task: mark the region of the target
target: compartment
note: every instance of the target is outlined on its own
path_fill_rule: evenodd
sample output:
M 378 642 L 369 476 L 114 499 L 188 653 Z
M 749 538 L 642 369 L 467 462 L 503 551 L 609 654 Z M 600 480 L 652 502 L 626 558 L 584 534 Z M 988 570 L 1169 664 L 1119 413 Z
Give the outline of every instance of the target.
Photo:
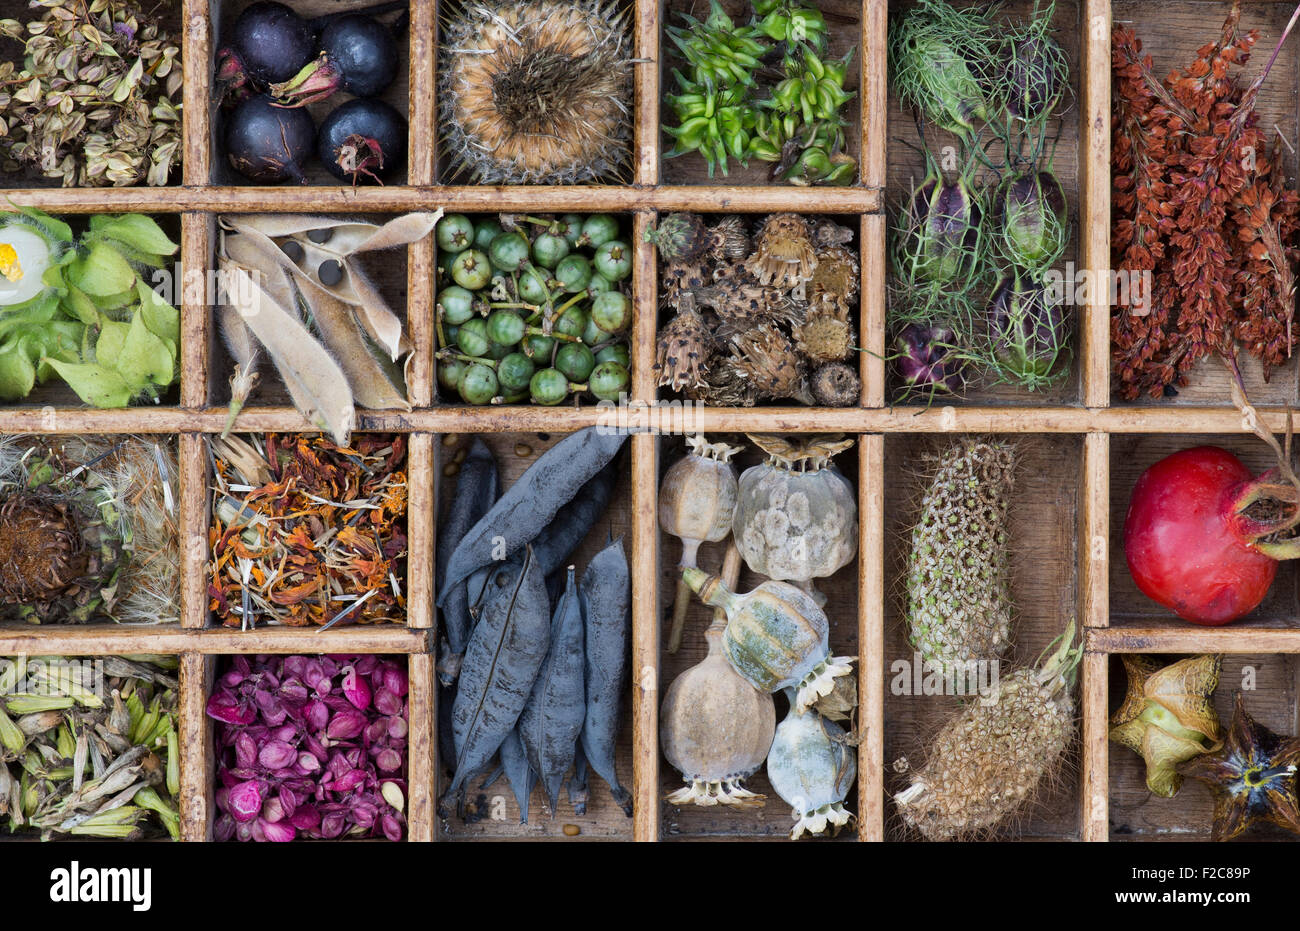
M 1218 41 L 1230 7 L 1229 3 L 1177 0 L 1154 7 L 1134 0 L 1117 0 L 1112 5 L 1114 23 L 1130 25 L 1143 45 L 1143 53 L 1153 57 L 1155 75 L 1162 78 L 1174 69 L 1186 69 L 1195 61 L 1198 48 Z M 1300 90 L 1300 53 L 1290 37 L 1281 48 L 1268 78 L 1259 90 L 1255 115 L 1271 141 L 1279 134 L 1278 146 L 1288 187 L 1294 188 L 1297 171 L 1297 94 Z M 1241 5 L 1240 31 L 1255 29 L 1260 35 L 1245 67 L 1235 70 L 1243 86 L 1248 86 L 1261 72 L 1294 9 L 1283 2 L 1251 2 Z M 1144 394 L 1135 404 L 1143 406 L 1232 406 L 1227 369 L 1213 352 L 1198 362 L 1189 374 L 1189 384 L 1174 397 L 1154 399 Z M 1261 363 L 1243 350 L 1238 353 L 1248 396 L 1258 406 L 1293 405 L 1297 402 L 1300 366 L 1294 358 L 1265 377 Z M 1112 371 L 1112 403 L 1122 403 L 1115 389 L 1116 381 Z
M 540 291 L 550 294 L 552 324 L 572 308 L 580 313 L 574 318 L 586 324 L 582 333 L 573 330 L 594 353 L 586 362 L 596 361 L 598 366 L 607 359 L 595 360 L 595 354 L 607 350 L 615 354 L 619 345 L 625 350 L 626 386 L 620 390 L 631 395 L 631 373 L 636 364 L 630 341 L 635 330 L 636 296 L 635 273 L 629 272 L 622 280 L 610 282 L 610 290 L 617 290 L 626 297 L 627 325 L 616 334 L 588 332 L 595 296 L 588 287 L 576 292 L 552 283 L 569 274 L 566 264 L 570 256 L 579 255 L 588 259 L 587 266 L 594 278 L 600 266 L 610 271 L 612 266 L 596 263 L 596 250 L 589 245 L 569 246 L 570 251 L 550 268 L 533 260 L 539 255 L 536 239 L 551 235 L 550 228 L 537 221 L 554 219 L 559 224 L 566 217 L 580 217 L 585 223 L 594 217 L 611 217 L 619 223 L 616 241 L 628 247 L 626 259 L 636 265 L 637 246 L 632 215 L 613 213 L 546 214 L 539 211 L 524 218 L 517 214 L 518 230 L 535 244 L 530 253 L 530 267 L 547 276 L 539 292 L 531 294 L 527 269 L 513 276 L 492 265 L 492 283 L 473 293 L 472 311 L 466 309 L 458 290 L 455 306 L 448 312 L 438 298 L 448 288 L 464 289 L 456 282 L 469 279 L 455 267 L 458 259 L 474 251 L 487 255 L 488 250 L 481 248 L 482 239 L 460 253 L 437 251 L 434 290 L 435 385 L 442 406 L 454 405 L 474 409 L 487 406 L 466 404 L 458 386 L 466 368 L 476 363 L 498 370 L 499 356 L 523 353 L 533 364 L 532 378 L 547 368 L 553 369 L 566 342 L 554 337 L 550 349 L 528 357 L 531 334 L 509 348 L 490 339 L 491 331 L 485 328 L 478 337 L 488 336 L 488 355 L 477 357 L 466 355 L 450 321 L 462 319 L 462 314 L 472 313 L 469 319 L 483 318 L 484 326 L 495 312 L 518 314 L 531 330 L 545 329 L 546 301 Z M 512 395 L 498 384 L 491 406 L 534 405 L 531 380 Z M 602 403 L 588 391 L 571 391 L 555 407 L 593 407 Z M 486 228 L 501 214 L 470 214 L 475 230 Z M 599 382 L 606 391 L 617 386 L 619 374 L 608 371 Z M 569 385 L 588 385 L 593 368 L 586 379 L 567 379 Z M 505 287 L 500 301 L 492 299 L 497 287 Z M 528 374 L 526 365 L 513 374 Z M 558 332 L 570 332 L 563 324 Z M 578 369 L 568 369 L 574 375 L 580 374 Z M 623 364 L 611 355 L 608 360 Z M 596 339 L 594 343 L 585 342 L 585 338 Z
M 1116 435 L 1111 436 L 1110 475 L 1110 614 L 1111 626 L 1193 631 L 1199 629 L 1142 594 L 1133 580 L 1124 557 L 1124 524 L 1133 487 L 1143 472 L 1156 462 L 1175 452 L 1203 445 L 1217 446 L 1234 453 L 1256 476 L 1275 465 L 1273 454 L 1265 444 L 1251 436 L 1219 435 Z M 1248 628 L 1296 628 L 1300 605 L 1297 601 L 1297 569 L 1291 560 L 1279 563 L 1275 579 L 1263 601 L 1255 610 L 1230 625 L 1229 630 Z
M 355 257 L 360 268 L 391 310 L 401 322 L 403 335 L 414 347 L 411 354 L 417 354 L 421 347 L 415 344 L 420 319 L 413 320 L 408 312 L 409 288 L 408 267 L 421 260 L 414 252 L 427 247 L 424 240 L 409 246 L 366 252 Z M 236 362 L 224 337 L 215 310 L 207 314 L 207 396 L 210 404 L 224 408 L 229 404 L 232 394 L 230 380 L 234 373 Z M 267 407 L 294 407 L 294 402 L 275 366 L 259 343 L 258 379 L 243 408 L 247 411 Z M 225 300 L 225 281 L 218 264 L 221 230 L 218 216 L 209 228 L 208 285 L 214 304 Z M 393 214 L 360 214 L 342 215 L 331 212 L 319 214 L 322 219 L 362 222 L 381 225 L 394 219 Z M 414 365 L 407 365 L 412 355 L 406 355 L 395 365 L 397 372 L 405 375 L 406 399 L 410 399 L 415 391 L 411 376 Z M 363 408 L 357 404 L 358 418 L 395 412 Z M 307 314 L 303 318 L 320 343 L 320 330 Z M 377 356 L 382 362 L 389 357 L 380 349 Z
M 407 497 L 410 493 L 409 439 L 404 435 L 354 433 L 350 447 L 342 451 L 318 434 L 234 434 L 229 447 L 217 436 L 205 438 L 208 488 L 204 501 L 209 556 L 204 565 L 209 627 L 242 628 L 245 588 L 249 593 L 250 631 L 277 626 L 342 628 L 356 626 L 359 615 L 364 625 L 406 624 L 409 594 Z M 243 462 L 252 476 L 229 465 Z M 266 467 L 278 461 L 278 471 Z
M 485 772 L 472 776 L 467 783 L 466 804 L 463 814 L 453 806 L 438 813 L 440 840 L 507 839 L 561 839 L 632 840 L 633 822 L 615 802 L 608 786 L 594 772 L 588 775 L 589 796 L 585 815 L 576 814 L 568 792 L 568 776 L 559 793 L 558 812 L 549 813 L 545 792 L 539 784 L 530 795 L 528 823 L 520 823 L 520 809 L 504 775 L 488 788 L 482 788 L 483 781 L 495 767 L 495 760 Z M 576 567 L 579 581 L 591 559 L 612 539 L 622 537 L 630 564 L 632 548 L 632 479 L 629 442 L 625 444 L 616 462 L 617 478 L 608 507 L 566 563 Z M 487 444 L 497 463 L 500 489 L 503 493 L 548 449 L 565 437 L 563 433 L 491 433 L 476 435 Z M 469 448 L 476 436 L 472 434 L 443 435 L 436 444 L 435 460 L 439 516 L 445 514 L 456 491 L 455 458 Z M 455 691 L 439 686 L 435 739 L 438 755 L 435 800 L 440 803 L 452 779 L 455 759 L 450 756 L 450 714 Z M 633 784 L 632 709 L 631 686 L 625 682 L 615 766 L 622 786 L 630 791 Z
M 59 628 L 48 635 L 66 636 L 87 623 L 96 632 L 161 625 L 174 630 L 180 622 L 181 561 L 179 531 L 182 522 L 176 438 L 164 436 L 0 435 L 0 626 L 14 632 Z M 146 630 L 135 631 L 142 639 L 150 636 Z M 14 585 L 24 579 L 38 584 Z
M 1078 622 L 1077 528 L 1083 444 L 1078 436 L 1024 434 L 1009 439 L 1016 444 L 1018 461 L 1008 526 L 1011 599 L 1014 608 L 1011 652 L 998 665 L 999 678 L 1035 663 L 1071 620 Z M 923 766 L 930 737 L 961 708 L 961 699 L 950 695 L 917 695 L 914 671 L 920 663 L 907 638 L 906 564 L 911 550 L 910 536 L 925 486 L 917 472 L 925 457 L 947 442 L 924 436 L 902 434 L 885 437 L 885 565 L 886 579 L 885 656 L 864 659 L 884 666 L 884 751 L 885 831 L 888 840 L 918 840 L 921 836 L 904 825 L 892 797 L 911 784 L 899 761 L 905 758 L 912 768 Z M 1041 788 L 1035 801 L 989 834 L 990 838 L 1078 840 L 1081 834 L 1077 735 L 1057 779 Z M 1076 709 L 1081 705 L 1081 689 L 1075 684 Z
M 794 390 L 807 399 L 809 407 L 821 407 L 811 389 L 811 377 L 820 364 L 799 351 L 793 331 L 812 305 L 813 287 L 806 282 L 791 288 L 768 288 L 761 287 L 752 276 L 745 275 L 738 289 L 709 297 L 714 304 L 683 295 L 677 302 L 682 308 L 693 302 L 700 311 L 704 325 L 695 344 L 710 358 L 704 372 L 722 373 L 724 361 L 740 357 L 746 376 L 728 379 L 723 390 L 710 400 L 697 402 L 700 406 L 742 408 L 749 399 L 749 407 L 799 407 L 802 402 L 793 397 L 756 400 L 745 397 L 748 380 L 763 377 L 784 385 L 799 384 Z M 836 321 L 845 331 L 835 337 L 847 339 L 851 347 L 842 361 L 862 384 L 866 377 L 869 354 L 856 348 L 867 342 L 862 323 L 862 284 L 870 285 L 861 272 L 875 264 L 875 258 L 869 254 L 870 240 L 862 234 L 865 221 L 856 215 L 801 213 L 807 223 L 811 241 L 816 239 L 818 224 L 829 222 L 844 228 L 838 236 L 846 241 L 832 248 L 849 251 L 858 265 L 853 296 L 846 304 L 848 322 Z M 658 337 L 678 315 L 671 294 L 680 287 L 669 283 L 674 267 L 655 251 L 655 265 L 658 277 L 658 330 L 651 354 L 658 363 Z M 727 272 L 740 266 L 729 261 L 695 266 L 675 266 L 690 276 L 682 289 L 700 293 L 701 286 L 724 288 L 729 283 L 724 277 L 718 284 L 708 277 L 714 268 Z M 741 220 L 749 239 L 748 255 L 755 255 L 754 237 L 770 213 L 710 213 L 701 215 L 709 228 L 723 221 Z M 755 338 L 760 318 L 755 306 L 773 309 L 762 321 L 773 323 L 782 337 L 769 345 Z M 834 390 L 853 400 L 845 408 L 860 405 L 861 384 L 856 392 L 850 382 L 837 381 Z M 687 392 L 664 384 L 657 387 L 658 398 L 678 402 L 687 399 Z M 792 364 L 802 375 L 796 379 L 789 374 Z M 658 223 L 674 214 L 666 211 L 659 213 Z M 680 334 L 674 333 L 674 345 L 683 345 Z M 714 307 L 725 307 L 725 316 Z M 655 372 L 656 384 L 663 373 Z
M 666 840 L 731 839 L 784 841 L 793 826 L 792 809 L 772 788 L 765 763 L 742 783 L 746 788 L 767 798 L 761 808 L 739 809 L 723 805 L 710 807 L 659 802 L 659 837 Z M 691 594 L 680 649 L 674 654 L 667 650 L 683 543 L 676 537 L 657 528 L 656 535 L 659 568 L 658 601 L 661 616 L 660 689 L 656 701 L 661 704 L 672 682 L 683 672 L 700 663 L 708 653 L 704 633 L 713 621 L 714 609 Z M 859 657 L 859 574 L 857 557 L 829 577 L 812 580 L 815 589 L 825 595 L 831 655 Z M 732 459 L 739 475 L 766 458 L 743 434 L 711 433 L 706 436 L 710 443 L 726 442 L 745 449 Z M 665 436 L 659 440 L 659 485 L 668 469 L 682 457 L 687 449 L 682 438 Z M 857 444 L 833 457 L 837 469 L 850 481 L 857 502 L 860 450 Z M 664 757 L 660 738 L 658 798 L 684 787 L 682 774 Z M 720 573 L 728 542 L 701 544 L 696 563 L 709 574 Z M 736 592 L 746 594 L 767 579 L 749 568 L 742 559 Z M 856 816 L 861 812 L 856 778 L 843 806 Z M 785 719 L 789 706 L 783 694 L 773 695 L 776 725 Z M 838 831 L 838 842 L 856 839 L 856 821 Z M 859 716 L 869 699 L 859 695 Z M 831 840 L 829 832 L 816 840 Z M 849 731 L 850 721 L 840 722 Z M 865 518 L 859 513 L 859 529 Z M 850 676 L 857 676 L 857 664 Z
M 1082 346 L 1080 331 L 1081 307 L 1072 302 L 1084 282 L 1077 274 L 1081 261 L 1081 241 L 1084 231 L 1081 219 L 1079 101 L 1084 76 L 1080 40 L 1082 34 L 1081 5 L 1075 0 L 1058 0 L 1052 19 L 1053 35 L 1066 54 L 1069 65 L 1069 87 L 1048 123 L 1041 166 L 1050 167 L 1064 189 L 1069 217 L 1069 241 L 1060 259 L 1052 266 L 1065 299 L 1065 339 L 1070 351 L 1057 366 L 1068 365 L 1068 373 L 1060 380 L 1036 390 L 976 376 L 953 403 L 1039 407 L 1079 404 L 1082 400 L 1081 373 Z M 921 148 L 926 143 L 950 180 L 955 179 L 962 162 L 957 136 L 928 124 L 922 136 L 912 110 L 902 108 L 890 70 L 886 188 L 884 194 L 887 216 L 886 250 L 892 250 L 895 227 L 912 194 L 913 184 L 920 184 L 928 172 Z M 894 342 L 900 327 L 886 309 L 887 396 L 890 400 L 926 404 L 926 397 L 907 392 L 894 359 L 898 352 Z M 1015 0 L 1000 7 L 1001 22 L 1028 22 L 1036 5 L 1028 0 Z M 888 274 L 887 309 L 909 300 L 892 274 Z M 997 162 L 1005 150 L 985 129 L 979 139 L 991 145 L 990 158 Z M 893 0 L 888 4 L 891 22 L 905 14 L 912 4 Z M 996 184 L 994 173 L 985 166 L 975 166 L 976 180 Z M 975 303 L 975 318 L 982 319 L 988 301 L 985 290 L 980 290 Z M 935 403 L 949 404 L 949 395 L 936 395 Z M 886 259 L 886 273 L 893 265 Z
M 183 11 L 179 3 L 153 6 L 133 0 L 129 5 L 138 11 L 141 27 L 156 23 L 168 37 L 168 44 L 177 47 L 173 68 L 179 74 L 182 65 Z M 16 171 L 0 170 L 0 188 L 58 188 L 63 184 L 60 178 L 47 178 L 34 165 L 23 165 Z M 27 38 L 26 23 L 42 19 L 44 11 L 38 7 L 32 7 L 24 0 L 0 0 L 0 18 L 16 20 L 24 25 L 23 38 Z M 0 61 L 12 63 L 18 72 L 24 70 L 24 41 L 0 38 Z M 175 137 L 176 150 L 167 182 L 170 187 L 181 184 L 181 166 L 184 147 L 182 122 Z M 75 143 L 68 146 L 65 155 L 73 154 L 79 164 L 84 164 L 83 143 Z M 80 25 L 89 25 L 86 14 L 89 3 L 75 9 Z M 180 111 L 183 90 L 178 88 L 172 100 Z M 79 62 L 79 68 L 89 66 L 90 62 L 83 57 Z M 149 167 L 147 157 L 142 169 L 147 172 Z M 147 186 L 143 182 L 137 186 L 143 189 Z M 88 109 L 75 111 L 83 115 Z M 12 92 L 6 87 L 5 96 Z M 73 8 L 60 7 L 69 12 Z M 129 57 L 119 56 L 129 62 Z
M 5 840 L 167 840 L 173 833 L 179 840 L 182 802 L 180 779 L 183 752 L 188 760 L 192 748 L 180 746 L 182 692 L 178 656 L 87 656 L 86 655 L 0 656 L 0 714 L 4 719 L 8 743 L 0 758 L 0 816 L 4 816 Z M 73 791 L 75 762 L 80 754 L 84 769 L 78 793 Z
M 845 152 L 860 163 L 851 182 L 857 184 L 862 176 L 860 161 L 862 134 L 860 97 L 862 57 L 867 54 L 880 54 L 880 36 L 866 34 L 863 29 L 860 4 L 843 0 L 819 0 L 804 5 L 820 9 L 827 25 L 828 50 L 822 60 L 828 63 L 841 58 L 852 48 L 856 51 L 846 73 L 843 89 L 855 95 L 839 111 L 845 122 Z M 676 84 L 673 68 L 688 74 L 686 60 L 666 31 L 666 27 L 685 25 L 679 13 L 687 13 L 702 21 L 709 17 L 710 5 L 700 0 L 660 0 L 657 21 L 660 25 L 660 48 L 659 83 L 661 104 L 659 118 L 663 123 L 657 128 L 661 154 L 674 149 L 675 137 L 662 130 L 665 125 L 678 126 L 676 115 L 666 100 L 667 95 L 684 93 Z M 674 185 L 779 186 L 792 187 L 788 182 L 775 182 L 770 179 L 771 164 L 751 157 L 747 168 L 730 157 L 726 176 L 718 169 L 710 179 L 705 160 L 697 151 L 676 158 L 660 158 L 661 183 Z M 738 26 L 747 22 L 753 10 L 750 0 L 723 0 L 722 7 Z M 778 56 L 772 69 L 777 81 L 783 77 Z
M 586 17 L 570 18 L 579 8 L 567 5 L 556 9 L 562 24 L 556 32 L 560 56 L 545 55 L 546 47 L 531 50 L 531 58 L 518 62 L 520 69 L 507 72 L 504 56 L 492 57 L 484 70 L 492 77 L 472 75 L 468 88 L 444 91 L 449 64 L 467 56 L 470 61 L 479 60 L 506 32 L 494 26 L 487 41 L 480 32 L 475 42 L 454 43 L 450 32 L 451 18 L 468 5 L 464 0 L 432 0 L 437 27 L 437 70 L 438 107 L 434 129 L 438 153 L 437 182 L 448 185 L 506 184 L 537 184 L 533 177 L 516 172 L 479 182 L 472 159 L 462 159 L 461 151 L 472 148 L 478 152 L 514 151 L 527 166 L 573 164 L 576 152 L 582 152 L 581 163 L 599 166 L 596 178 L 556 168 L 557 179 L 537 187 L 539 204 L 545 201 L 545 184 L 627 185 L 633 181 L 633 145 L 637 118 L 633 80 L 634 64 L 627 64 L 626 135 L 613 134 L 623 145 L 610 145 L 601 141 L 620 121 L 606 105 L 583 120 L 586 141 L 581 148 L 567 149 L 565 157 L 550 151 L 539 157 L 529 149 L 553 145 L 551 139 L 572 139 L 549 122 L 537 130 L 527 124 L 518 132 L 510 132 L 511 111 L 536 112 L 537 102 L 518 102 L 521 95 L 536 94 L 551 81 L 561 86 L 550 99 L 540 101 L 541 109 L 566 106 L 566 87 L 573 96 L 595 84 L 599 102 L 612 95 L 606 81 L 611 55 L 600 52 L 603 67 L 595 69 L 580 67 L 572 79 L 573 59 L 591 55 L 593 47 L 609 48 L 613 43 L 595 46 L 601 27 L 583 21 Z M 452 137 L 445 105 L 469 97 L 468 108 L 480 122 L 471 147 Z M 627 59 L 635 59 L 636 5 L 632 0 L 605 0 L 603 6 L 625 26 Z M 520 74 L 518 82 L 502 81 L 504 110 L 498 109 L 495 95 L 496 79 L 504 74 Z M 511 3 L 486 7 L 502 26 L 510 20 Z M 492 95 L 475 93 L 492 81 Z
M 149 286 L 157 295 L 177 309 L 181 310 L 184 277 L 189 267 L 189 257 L 183 258 L 181 250 L 181 222 L 178 214 L 147 214 L 178 249 L 173 255 L 165 257 L 165 264 L 161 269 L 145 268 L 143 272 L 136 270 L 138 280 Z M 56 430 L 58 411 L 65 409 L 92 410 L 64 380 L 55 373 L 43 384 L 38 380 L 30 394 L 18 401 L 0 401 L 0 408 L 37 408 L 55 418 Z M 134 407 L 156 406 L 175 407 L 180 398 L 181 357 L 182 347 L 178 345 L 173 370 L 175 383 L 165 389 L 159 389 L 157 401 L 138 400 Z M 70 226 L 74 240 L 78 240 L 89 230 L 89 218 L 84 216 L 61 215 L 55 210 L 49 215 Z M 75 320 L 70 309 L 65 306 L 56 312 L 59 319 Z M 131 320 L 120 312 L 106 311 L 108 315 L 127 323 Z M 78 335 L 78 343 L 71 348 L 80 353 L 81 343 Z M 8 332 L 3 341 L 8 351 L 9 336 Z M 23 257 L 19 254 L 16 259 L 21 267 Z M 0 313 L 7 309 L 0 306 Z M 130 212 L 128 207 L 122 213 Z
M 210 112 L 212 183 L 218 185 L 262 186 L 260 182 L 245 177 L 234 169 L 227 157 L 226 134 L 229 112 L 220 108 L 216 75 L 217 53 L 224 47 L 239 15 L 256 0 L 211 0 L 209 10 L 212 26 L 212 58 L 207 65 L 213 72 L 213 92 Z M 409 86 L 411 46 L 420 39 L 412 36 L 408 28 L 395 35 L 398 59 L 396 78 L 377 98 L 394 108 L 404 118 L 409 118 Z M 286 5 L 306 19 L 363 10 L 372 5 L 358 0 L 341 3 L 324 0 L 296 0 Z M 341 181 L 326 169 L 317 154 L 317 147 L 313 143 L 310 156 L 303 170 L 305 184 L 318 186 L 351 185 L 351 181 Z M 325 100 L 310 104 L 306 108 L 317 130 L 328 115 L 341 104 L 356 98 L 346 91 L 339 90 Z M 408 128 L 406 155 L 408 167 L 413 150 L 414 140 L 426 127 L 412 126 Z M 407 179 L 407 166 L 384 180 L 387 185 L 404 185 Z M 395 10 L 375 15 L 376 19 L 391 26 L 400 14 Z M 361 183 L 375 183 L 370 178 Z M 294 187 L 292 181 L 282 182 Z
M 1173 799 L 1154 795 L 1145 786 L 1145 765 L 1140 755 L 1114 742 L 1107 744 L 1109 759 L 1109 836 L 1111 841 L 1209 841 L 1214 809 L 1213 797 L 1209 789 L 1199 781 L 1187 778 Z M 1224 734 L 1232 717 L 1235 691 L 1244 690 L 1247 711 L 1257 723 L 1286 738 L 1300 730 L 1297 714 L 1297 675 L 1300 671 L 1295 654 L 1225 654 L 1219 684 L 1212 699 Z M 1110 656 L 1108 713 L 1113 715 L 1124 699 L 1126 676 L 1120 656 Z M 1296 836 L 1272 825 L 1256 825 L 1240 836 L 1239 841 L 1296 841 Z M 1164 665 L 1184 656 L 1163 654 L 1151 656 Z M 1251 690 L 1242 689 L 1245 684 L 1254 684 Z
M 203 730 L 205 747 L 203 802 L 211 816 L 205 830 L 205 840 L 230 840 L 242 828 L 222 810 L 241 808 L 251 815 L 248 831 L 284 830 L 287 823 L 296 835 L 276 840 L 386 840 L 385 831 L 400 831 L 402 841 L 408 839 L 407 817 L 414 794 L 425 795 L 410 782 L 423 767 L 409 755 L 428 748 L 408 728 L 411 704 L 426 701 L 414 657 L 335 653 L 327 655 L 277 655 L 213 656 L 206 659 Z M 236 740 L 245 728 L 225 721 L 249 712 L 257 713 L 252 729 L 267 726 L 273 733 L 252 736 L 255 758 L 237 749 Z M 330 677 L 329 689 L 308 683 L 308 671 Z M 323 800 L 313 796 L 326 785 L 326 778 L 354 785 L 326 789 Z M 245 664 L 254 671 L 242 684 L 224 682 L 241 676 Z M 327 723 L 320 727 L 314 702 L 326 707 Z M 349 665 L 356 674 L 357 686 L 344 683 Z M 398 792 L 383 794 L 382 783 L 395 782 Z M 298 782 L 303 773 L 314 785 L 309 789 Z M 315 809 L 318 818 L 314 829 L 307 809 Z M 307 756 L 313 756 L 321 768 L 314 771 Z M 292 805 L 286 808 L 286 792 L 293 794 Z M 364 822 L 372 814 L 373 833 Z

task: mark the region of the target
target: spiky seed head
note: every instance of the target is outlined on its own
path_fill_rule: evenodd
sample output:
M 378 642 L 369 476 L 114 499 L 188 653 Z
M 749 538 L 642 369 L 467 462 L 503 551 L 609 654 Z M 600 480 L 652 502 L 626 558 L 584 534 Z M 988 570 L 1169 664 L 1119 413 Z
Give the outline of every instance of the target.
M 703 384 L 703 371 L 707 367 L 711 350 L 712 338 L 700 314 L 691 308 L 680 312 L 666 325 L 661 329 L 658 337 L 656 369 L 659 385 L 681 390 Z
M 38 494 L 19 493 L 0 505 L 0 605 L 29 606 L 41 613 L 68 591 L 87 570 L 88 559 L 77 515 L 69 503 Z
M 792 287 L 811 278 L 817 262 L 808 222 L 802 217 L 791 213 L 770 214 L 764 221 L 755 238 L 753 255 L 746 261 L 746 267 L 762 284 L 780 287 Z
M 803 322 L 794 329 L 795 346 L 815 364 L 843 361 L 852 351 L 855 341 L 848 308 L 836 301 L 824 300 L 810 307 Z
M 847 305 L 857 297 L 860 284 L 858 259 L 854 252 L 840 244 L 819 248 L 816 254 L 817 262 L 810 283 L 810 294 L 814 301 L 827 299 Z
M 655 244 L 661 257 L 670 262 L 693 264 L 701 258 L 710 243 L 707 231 L 701 216 L 691 213 L 672 213 L 663 218 L 656 228 L 648 229 L 645 234 L 646 241 Z
M 444 146 L 455 170 L 486 184 L 573 184 L 615 179 L 624 170 L 630 155 L 632 74 L 630 43 L 624 14 L 605 0 L 558 3 L 545 0 L 469 1 L 452 15 L 444 28 L 439 85 L 440 115 Z
M 804 363 L 791 342 L 778 327 L 762 324 L 732 339 L 732 351 L 725 364 L 737 380 L 749 381 L 762 395 L 773 399 L 788 398 L 800 392 L 804 371 Z

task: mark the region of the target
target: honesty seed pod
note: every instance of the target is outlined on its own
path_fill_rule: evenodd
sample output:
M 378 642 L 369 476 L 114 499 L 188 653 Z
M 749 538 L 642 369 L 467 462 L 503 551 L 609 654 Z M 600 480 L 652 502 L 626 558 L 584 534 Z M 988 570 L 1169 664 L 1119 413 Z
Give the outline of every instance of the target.
M 832 657 L 829 645 L 829 623 L 824 613 L 813 598 L 795 586 L 780 581 L 767 581 L 745 595 L 735 594 L 725 586 L 720 578 L 696 569 L 686 569 L 682 575 L 705 603 L 722 609 L 728 617 L 722 644 L 733 668 L 754 687 L 769 693 L 783 688 L 797 687 L 794 704 L 802 712 L 834 689 L 834 678 L 851 674 L 852 657 Z
M 1142 755 L 1146 765 L 1146 785 L 1153 794 L 1167 798 L 1176 796 L 1184 777 L 1175 770 L 1178 765 L 1204 753 L 1217 751 L 1222 745 L 1222 730 L 1210 696 L 1218 686 L 1222 656 L 1206 655 L 1188 658 L 1162 667 L 1149 656 L 1124 654 L 1122 658 L 1128 679 L 1125 701 L 1111 719 L 1110 739 Z
M 1064 307 L 1049 291 L 1017 271 L 1002 280 L 994 292 L 987 310 L 989 333 L 992 340 L 992 350 L 998 369 L 1015 382 L 1032 389 L 1047 383 L 1064 372 L 1058 370 L 1058 362 L 1066 351 L 1067 333 Z
M 1007 261 L 1030 271 L 1042 271 L 1051 267 L 1063 253 L 1069 237 L 1068 212 L 1064 191 L 1059 181 L 1049 170 L 1039 170 L 1013 175 L 1007 178 L 995 194 L 994 211 L 997 247 Z
M 729 459 L 741 450 L 723 443 L 709 444 L 701 433 L 688 438 L 689 453 L 671 467 L 665 475 L 660 490 L 658 515 L 661 529 L 683 540 L 683 552 L 678 570 L 697 566 L 698 547 L 703 542 L 721 542 L 731 533 L 733 513 L 738 495 L 736 471 Z M 679 647 L 691 589 L 679 579 L 674 606 L 668 650 L 674 654 Z
M 767 772 L 774 789 L 793 809 L 794 826 L 789 838 L 796 841 L 806 832 L 813 835 L 823 834 L 830 825 L 833 835 L 852 820 L 853 815 L 844 808 L 844 801 L 856 777 L 856 756 L 843 729 L 812 710 L 798 711 L 793 690 L 786 689 L 791 711 L 778 727 L 767 758 Z
M 895 235 L 894 264 L 896 273 L 904 282 L 937 285 L 948 284 L 971 273 L 977 259 L 980 240 L 981 211 L 978 193 L 962 178 L 949 182 L 932 173 L 914 190 L 907 208 L 902 214 Z

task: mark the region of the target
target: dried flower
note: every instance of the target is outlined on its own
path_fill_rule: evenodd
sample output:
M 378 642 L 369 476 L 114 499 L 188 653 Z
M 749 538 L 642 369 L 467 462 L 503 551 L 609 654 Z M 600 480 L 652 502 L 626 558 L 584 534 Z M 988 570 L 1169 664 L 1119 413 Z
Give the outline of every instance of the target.
M 0 169 L 13 173 L 28 165 L 44 177 L 59 179 L 64 186 L 164 186 L 181 157 L 181 84 L 180 45 L 170 39 L 157 23 L 126 0 L 98 0 L 70 5 L 58 0 L 37 0 L 32 5 L 46 8 L 42 17 L 25 25 L 15 20 L 0 20 L 0 36 L 24 43 L 25 60 L 0 62 Z

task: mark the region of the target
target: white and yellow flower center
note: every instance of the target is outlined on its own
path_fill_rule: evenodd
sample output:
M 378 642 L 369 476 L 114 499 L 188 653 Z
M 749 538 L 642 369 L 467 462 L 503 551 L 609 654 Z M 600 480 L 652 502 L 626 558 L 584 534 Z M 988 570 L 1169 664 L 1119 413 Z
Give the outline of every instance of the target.
M 47 241 L 37 233 L 18 225 L 11 225 L 0 229 L 0 306 L 9 306 L 23 303 L 38 295 L 44 289 L 43 276 L 50 263 L 50 250 Z

